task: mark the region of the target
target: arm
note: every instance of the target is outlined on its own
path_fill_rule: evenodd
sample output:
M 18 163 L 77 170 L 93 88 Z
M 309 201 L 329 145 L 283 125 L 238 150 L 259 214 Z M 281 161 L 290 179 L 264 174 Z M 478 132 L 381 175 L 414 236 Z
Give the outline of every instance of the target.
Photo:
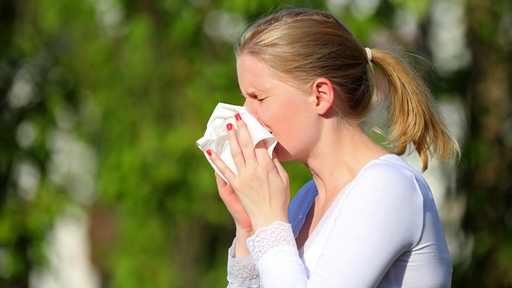
M 228 252 L 228 261 L 227 272 L 228 288 L 256 288 L 260 287 L 260 282 L 259 275 L 254 262 L 251 256 L 236 256 L 236 251 L 238 247 L 237 243 L 239 243 L 238 236 L 234 241 Z M 244 248 L 246 246 L 244 242 Z
M 228 255 L 227 276 L 229 288 L 255 287 L 259 287 L 259 276 L 256 267 L 248 249 L 246 243 L 247 238 L 252 234 L 252 224 L 234 192 L 228 184 L 216 173 L 216 178 L 219 194 L 233 218 L 236 226 L 236 236 L 231 247 L 229 248 Z

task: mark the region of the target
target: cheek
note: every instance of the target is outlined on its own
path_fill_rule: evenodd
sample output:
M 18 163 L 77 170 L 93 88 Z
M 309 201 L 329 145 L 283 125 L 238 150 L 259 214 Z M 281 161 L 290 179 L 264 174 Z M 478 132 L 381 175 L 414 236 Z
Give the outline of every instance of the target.
M 298 111 L 304 111 L 298 108 L 296 103 L 292 101 L 274 101 L 271 103 L 263 103 L 261 109 L 257 110 L 259 120 L 277 137 L 284 138 L 282 139 L 277 139 L 283 141 L 291 134 L 300 132 L 299 122 L 301 122 L 301 116 L 298 116 L 304 114 Z
M 294 122 L 294 115 L 287 115 L 281 112 L 275 111 L 277 113 L 265 113 L 265 115 L 261 115 L 261 118 L 265 126 L 272 132 L 279 142 L 286 146 L 288 146 L 293 137 L 298 133 L 300 134 L 300 130 L 295 120 Z
M 290 113 L 282 113 L 278 115 L 274 115 L 274 122 L 271 122 L 272 126 L 270 126 L 279 143 L 276 152 L 280 158 L 278 159 L 287 161 L 297 159 L 303 156 L 319 137 L 318 132 L 319 130 L 315 123 L 314 115 L 308 114 L 306 110 L 295 110 L 289 109 Z
M 274 134 L 278 141 L 275 150 L 274 150 L 277 156 L 280 161 L 285 162 L 289 161 L 296 160 L 300 157 L 303 146 L 300 139 L 298 138 L 300 133 L 290 127 L 280 127 Z

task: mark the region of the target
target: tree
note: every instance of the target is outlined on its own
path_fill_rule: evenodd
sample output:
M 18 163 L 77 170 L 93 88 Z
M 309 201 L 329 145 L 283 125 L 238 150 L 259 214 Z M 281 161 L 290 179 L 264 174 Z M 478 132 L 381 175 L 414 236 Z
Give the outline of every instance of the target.
M 50 31 L 40 28 L 30 16 L 29 6 L 17 1 L 2 1 L 0 8 L 2 14 L 0 20 L 0 96 L 0 199 L 0 287 L 29 287 L 29 275 L 34 267 L 44 266 L 46 258 L 44 244 L 47 231 L 51 229 L 55 218 L 60 214 L 66 204 L 71 202 L 69 195 L 56 183 L 49 179 L 54 170 L 48 164 L 52 161 L 51 142 L 55 133 L 62 129 L 58 114 L 65 109 L 71 111 L 76 108 L 78 86 L 73 74 L 57 55 L 60 43 L 51 37 Z
M 512 170 L 512 131 L 511 127 L 512 107 L 511 100 L 512 90 L 510 82 L 512 78 L 511 28 L 509 20 L 512 14 L 510 1 L 490 0 L 472 0 L 467 2 L 468 43 L 472 53 L 473 64 L 470 70 L 470 78 L 467 83 L 466 102 L 470 117 L 468 134 L 461 163 L 460 179 L 459 184 L 467 199 L 464 227 L 473 241 L 472 257 L 456 271 L 456 284 L 461 287 L 510 287 L 512 283 L 512 227 L 511 223 L 512 199 L 512 184 L 510 177 Z

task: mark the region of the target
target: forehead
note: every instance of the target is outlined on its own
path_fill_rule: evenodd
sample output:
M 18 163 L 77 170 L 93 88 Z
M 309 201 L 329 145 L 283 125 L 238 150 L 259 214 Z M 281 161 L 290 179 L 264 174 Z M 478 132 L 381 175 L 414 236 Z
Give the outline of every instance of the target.
M 295 85 L 290 85 L 294 82 L 286 76 L 286 75 L 275 70 L 258 58 L 248 53 L 243 53 L 237 57 L 237 73 L 239 85 L 243 93 L 256 92 L 264 92 L 276 87 L 278 85 L 297 86 Z
M 248 53 L 245 53 L 238 56 L 236 61 L 237 67 L 237 72 L 238 76 L 264 76 L 273 78 L 277 77 L 279 73 L 273 69 L 257 57 L 254 56 Z
M 248 53 L 244 53 L 237 57 L 237 75 L 239 84 L 242 91 L 246 93 L 253 92 L 270 89 L 274 85 L 276 84 L 277 72 L 275 71 L 263 62 L 257 58 Z

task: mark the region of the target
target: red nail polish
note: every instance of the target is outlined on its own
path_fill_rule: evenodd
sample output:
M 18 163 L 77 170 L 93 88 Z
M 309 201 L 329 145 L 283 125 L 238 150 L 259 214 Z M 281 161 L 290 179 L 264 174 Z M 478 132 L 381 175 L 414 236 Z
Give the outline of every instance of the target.
M 227 130 L 232 130 L 233 128 L 233 124 L 229 123 L 227 123 L 226 128 L 227 126 Z
M 235 119 L 238 121 L 242 120 L 241 119 L 241 115 L 238 113 L 235 114 Z
M 207 149 L 206 152 L 208 155 L 208 156 L 212 156 L 212 151 L 209 149 Z

